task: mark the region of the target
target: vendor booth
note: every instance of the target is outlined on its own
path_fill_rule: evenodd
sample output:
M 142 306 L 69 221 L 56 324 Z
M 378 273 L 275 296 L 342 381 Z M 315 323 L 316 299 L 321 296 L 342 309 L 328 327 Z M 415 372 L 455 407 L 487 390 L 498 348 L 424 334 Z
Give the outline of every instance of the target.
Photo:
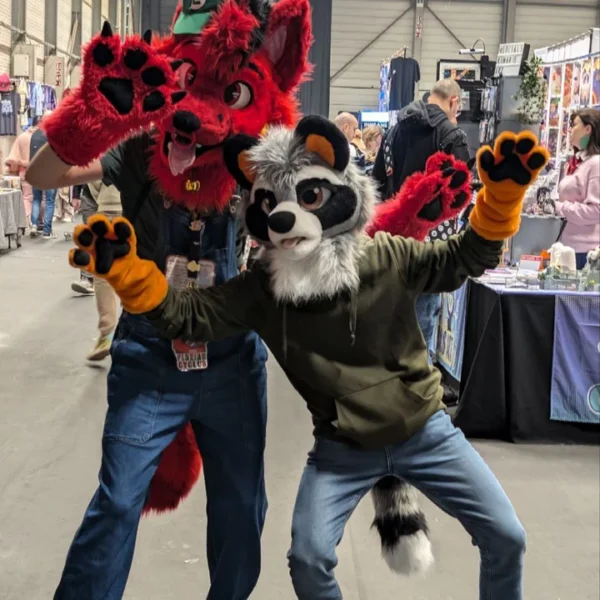
M 600 444 L 600 256 L 592 252 L 583 271 L 577 271 L 573 251 L 558 244 L 567 221 L 554 214 L 552 200 L 557 198 L 558 185 L 570 154 L 569 123 L 571 112 L 584 107 L 600 107 L 600 29 L 593 29 L 578 37 L 534 52 L 543 62 L 540 71 L 547 83 L 540 138 L 551 154 L 551 163 L 527 194 L 520 232 L 505 244 L 504 266 L 468 283 L 454 294 L 444 294 L 436 344 L 437 361 L 459 390 L 459 401 L 454 422 L 469 436 L 523 442 Z M 499 72 L 487 83 L 482 95 L 482 112 L 485 121 L 480 142 L 490 143 L 498 132 L 517 127 L 514 102 L 504 96 L 518 84 L 507 80 L 518 75 Z M 527 44 L 515 44 L 504 53 L 514 52 L 514 69 L 527 58 L 520 53 Z M 510 64 L 509 57 L 498 61 L 498 66 Z

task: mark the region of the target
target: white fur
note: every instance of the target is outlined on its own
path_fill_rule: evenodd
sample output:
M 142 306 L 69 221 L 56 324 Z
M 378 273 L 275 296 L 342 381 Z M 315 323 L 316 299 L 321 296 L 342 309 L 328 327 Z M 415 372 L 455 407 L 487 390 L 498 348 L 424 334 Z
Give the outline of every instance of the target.
M 277 301 L 296 303 L 321 298 L 331 298 L 343 291 L 358 291 L 359 283 L 358 263 L 361 245 L 359 236 L 352 232 L 335 238 L 321 240 L 317 252 L 312 252 L 302 259 L 298 260 L 280 249 L 264 248 L 260 260 L 265 262 L 271 275 L 271 287 Z
M 422 530 L 412 535 L 402 537 L 394 548 L 386 548 L 382 549 L 382 557 L 392 571 L 399 574 L 408 576 L 415 575 L 424 575 L 433 567 L 435 560 L 433 554 L 430 540 Z

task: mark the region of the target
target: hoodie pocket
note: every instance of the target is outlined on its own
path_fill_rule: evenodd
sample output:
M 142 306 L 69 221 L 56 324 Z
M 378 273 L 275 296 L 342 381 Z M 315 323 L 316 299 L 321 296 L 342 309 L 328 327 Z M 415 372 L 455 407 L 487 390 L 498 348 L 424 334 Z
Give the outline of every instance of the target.
M 364 447 L 379 447 L 407 439 L 421 426 L 429 415 L 428 408 L 433 400 L 421 396 L 404 384 L 399 377 L 397 376 L 363 390 L 339 398 L 335 401 L 338 419 L 338 431 L 340 435 L 355 441 Z

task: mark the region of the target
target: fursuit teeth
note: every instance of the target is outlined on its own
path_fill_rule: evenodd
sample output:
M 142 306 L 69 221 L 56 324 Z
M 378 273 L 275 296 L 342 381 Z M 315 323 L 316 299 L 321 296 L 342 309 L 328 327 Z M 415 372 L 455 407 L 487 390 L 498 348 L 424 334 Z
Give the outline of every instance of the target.
M 389 567 L 394 572 L 405 576 L 426 574 L 434 564 L 434 558 L 428 534 L 428 528 L 425 515 L 419 508 L 416 491 L 402 479 L 392 476 L 388 476 L 379 481 L 374 487 L 371 493 L 375 511 L 375 519 L 372 526 L 377 529 L 381 540 L 382 556 Z
M 137 256 L 137 245 L 134 229 L 127 219 L 120 217 L 110 220 L 105 215 L 97 214 L 89 218 L 87 225 L 78 225 L 75 229 L 73 239 L 77 248 L 70 251 L 69 260 L 71 266 L 84 270 L 107 281 L 121 300 L 124 310 L 132 314 L 141 314 L 149 312 L 158 307 L 166 298 L 168 290 L 167 279 L 154 262 L 141 259 Z
M 185 96 L 177 85 L 173 69 L 167 58 L 160 55 L 151 44 L 151 35 L 129 37 L 125 42 L 113 34 L 109 24 L 105 23 L 102 32 L 93 38 L 84 52 L 83 79 L 81 86 L 73 93 L 61 102 L 57 110 L 43 120 L 41 125 L 47 136 L 49 144 L 60 159 L 71 165 L 86 166 L 110 149 L 139 130 L 149 130 L 152 122 L 158 122 L 170 114 L 175 104 Z
M 444 221 L 449 221 L 457 217 L 469 201 L 471 196 L 471 177 L 469 165 L 443 152 L 438 152 L 428 159 L 424 173 L 416 173 L 407 178 L 401 189 L 392 199 L 377 206 L 375 215 L 366 233 L 372 236 L 379 231 L 421 241 L 435 228 Z
M 475 207 L 470 216 L 471 227 L 483 238 L 492 241 L 501 241 L 512 237 L 519 229 L 523 202 L 527 189 L 531 185 L 548 162 L 549 155 L 546 149 L 538 145 L 537 137 L 532 132 L 523 132 L 516 135 L 510 132 L 505 132 L 498 137 L 493 150 L 489 146 L 481 148 L 478 152 L 477 157 L 479 176 L 484 185 L 478 194 Z

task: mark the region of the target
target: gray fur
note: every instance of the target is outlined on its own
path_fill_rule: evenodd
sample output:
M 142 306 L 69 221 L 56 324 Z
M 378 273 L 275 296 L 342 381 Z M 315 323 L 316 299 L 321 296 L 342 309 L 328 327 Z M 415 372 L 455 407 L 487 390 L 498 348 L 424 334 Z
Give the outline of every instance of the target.
M 333 297 L 343 291 L 357 292 L 359 286 L 358 263 L 363 242 L 362 235 L 372 216 L 377 199 L 377 194 L 372 178 L 362 174 L 352 162 L 343 173 L 336 173 L 343 183 L 351 188 L 358 198 L 359 208 L 353 228 L 349 231 L 330 237 L 323 237 L 317 249 L 302 260 L 288 260 L 284 254 L 269 246 L 265 246 L 259 258 L 266 263 L 271 274 L 272 290 L 279 301 L 296 303 L 313 299 Z M 289 130 L 282 128 L 273 128 L 261 142 L 250 151 L 250 161 L 257 180 L 267 180 L 279 199 L 295 197 L 295 189 L 300 180 L 299 175 L 301 170 L 311 165 L 318 165 L 329 168 L 319 156 L 306 151 L 304 144 Z

